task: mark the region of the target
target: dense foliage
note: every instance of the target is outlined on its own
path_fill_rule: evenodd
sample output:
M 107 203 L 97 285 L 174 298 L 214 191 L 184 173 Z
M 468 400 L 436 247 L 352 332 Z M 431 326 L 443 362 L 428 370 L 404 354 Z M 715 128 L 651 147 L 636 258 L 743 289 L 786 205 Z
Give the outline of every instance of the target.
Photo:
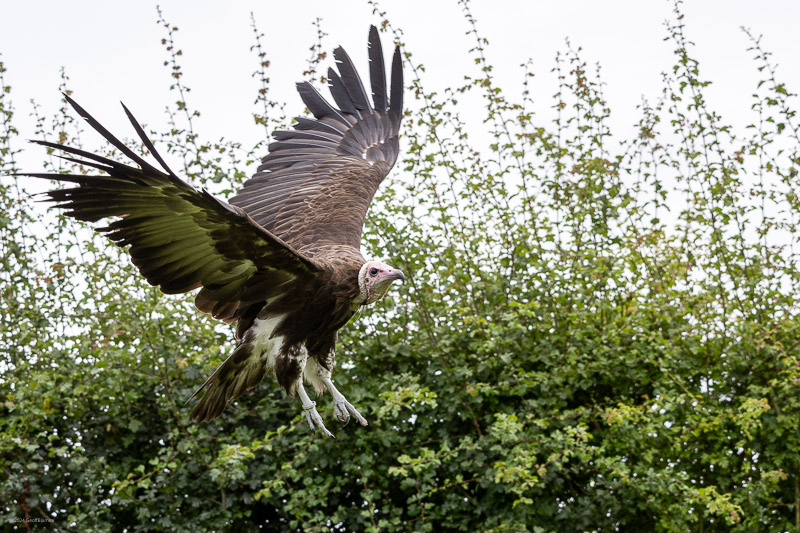
M 26 180 L 13 178 L 18 140 L 9 86 L 0 91 L 0 175 L 0 391 L 0 519 L 5 529 L 40 527 L 62 530 L 475 531 L 800 531 L 800 302 L 798 233 L 800 133 L 788 89 L 780 83 L 765 51 L 752 39 L 752 52 L 764 81 L 754 91 L 752 128 L 735 132 L 713 111 L 678 10 L 667 31 L 676 55 L 657 102 L 643 103 L 636 137 L 612 140 L 601 82 L 569 46 L 554 63 L 560 89 L 554 98 L 555 122 L 538 121 L 527 89 L 533 73 L 525 71 L 523 98 L 517 103 L 495 84 L 482 40 L 465 3 L 474 44 L 475 72 L 457 87 L 438 93 L 426 89 L 424 69 L 405 46 L 409 106 L 403 132 L 406 154 L 372 206 L 365 246 L 370 256 L 384 257 L 404 270 L 410 282 L 344 329 L 335 379 L 371 425 L 337 427 L 326 397 L 324 415 L 338 439 L 329 441 L 309 431 L 298 407 L 269 379 L 212 423 L 189 423 L 184 401 L 232 348 L 232 331 L 194 310 L 191 297 L 166 297 L 145 284 L 122 252 L 77 223 L 45 212 L 25 192 Z M 202 140 L 192 128 L 198 118 L 183 82 L 174 27 L 162 20 L 176 103 L 171 108 L 172 130 L 159 138 L 192 182 L 224 195 L 240 184 L 267 147 Z M 278 103 L 270 100 L 266 58 L 254 26 L 260 90 L 254 119 L 268 131 L 286 123 Z M 39 135 L 49 140 L 85 144 L 75 116 L 63 108 L 55 118 L 39 117 Z M 319 82 L 318 64 L 330 62 L 317 42 L 306 75 Z M 69 163 L 48 158 L 42 165 L 55 172 L 69 169 Z M 384 20 L 382 30 L 401 42 L 403 36 Z

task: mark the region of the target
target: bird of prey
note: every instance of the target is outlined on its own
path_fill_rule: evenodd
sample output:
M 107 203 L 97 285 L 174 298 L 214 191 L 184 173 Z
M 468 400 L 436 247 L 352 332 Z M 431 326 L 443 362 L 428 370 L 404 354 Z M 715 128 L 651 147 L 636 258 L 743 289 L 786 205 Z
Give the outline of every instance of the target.
M 339 392 L 331 379 L 338 330 L 361 308 L 381 299 L 395 280 L 404 281 L 403 272 L 379 261 L 366 261 L 359 251 L 363 225 L 373 195 L 396 161 L 403 102 L 403 75 L 399 46 L 394 50 L 389 87 L 386 79 L 383 54 L 377 28 L 370 27 L 368 45 L 371 100 L 348 54 L 340 47 L 333 51 L 339 73 L 329 68 L 328 79 L 335 106 L 327 102 L 308 81 L 296 84 L 301 98 L 315 118 L 297 117 L 292 131 L 277 131 L 257 172 L 228 203 L 191 186 L 170 170 L 127 107 L 123 109 L 142 142 L 161 168 L 152 165 L 121 142 L 68 96 L 67 101 L 91 126 L 137 166 L 125 164 L 76 148 L 43 141 L 34 142 L 66 153 L 62 158 L 104 172 L 98 175 L 35 173 L 25 175 L 75 184 L 69 188 L 50 191 L 48 200 L 77 220 L 92 222 L 111 217 L 108 226 L 97 228 L 119 246 L 128 248 L 132 261 L 147 281 L 169 295 L 199 289 L 194 302 L 198 309 L 236 327 L 237 346 L 192 397 L 205 390 L 190 417 L 208 422 L 221 414 L 228 403 L 256 385 L 268 373 L 274 373 L 279 384 L 291 397 L 298 396 L 310 427 L 332 437 L 303 385 L 304 380 L 320 395 L 327 389 L 332 394 L 334 413 L 341 422 L 348 422 L 351 416 L 364 426 L 368 422 Z

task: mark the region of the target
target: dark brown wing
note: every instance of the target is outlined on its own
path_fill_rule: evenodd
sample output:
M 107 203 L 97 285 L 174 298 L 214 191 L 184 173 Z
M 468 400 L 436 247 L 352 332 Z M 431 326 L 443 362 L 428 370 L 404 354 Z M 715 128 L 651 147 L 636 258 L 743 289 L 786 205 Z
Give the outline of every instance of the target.
M 261 225 L 291 245 L 313 255 L 316 247 L 325 244 L 347 245 L 358 249 L 367 209 L 379 185 L 395 163 L 399 151 L 398 133 L 402 115 L 403 75 L 399 47 L 394 52 L 391 80 L 391 98 L 388 102 L 382 50 L 377 29 L 372 26 L 369 35 L 369 51 L 372 104 L 350 59 L 340 46 L 334 52 L 339 72 L 329 69 L 330 91 L 339 109 L 332 106 L 308 82 L 298 83 L 298 91 L 307 107 L 317 119 L 298 118 L 293 131 L 280 131 L 273 133 L 276 140 L 256 173 L 229 203 L 242 208 Z
M 104 228 L 97 228 L 120 246 L 129 246 L 132 261 L 151 285 L 158 285 L 164 293 L 182 293 L 203 286 L 196 298 L 197 308 L 227 322 L 236 321 L 236 309 L 247 304 L 262 301 L 287 291 L 293 280 L 311 275 L 321 269 L 318 264 L 258 225 L 242 210 L 217 199 L 206 191 L 198 191 L 178 178 L 166 165 L 129 111 L 124 109 L 142 141 L 166 172 L 153 167 L 118 140 L 67 96 L 68 101 L 90 125 L 140 167 L 136 168 L 82 150 L 43 141 L 33 141 L 81 158 L 61 156 L 68 160 L 104 171 L 107 175 L 24 174 L 30 176 L 74 183 L 77 187 L 54 190 L 47 193 L 56 206 L 67 210 L 66 215 L 92 223 L 107 217 L 119 217 Z

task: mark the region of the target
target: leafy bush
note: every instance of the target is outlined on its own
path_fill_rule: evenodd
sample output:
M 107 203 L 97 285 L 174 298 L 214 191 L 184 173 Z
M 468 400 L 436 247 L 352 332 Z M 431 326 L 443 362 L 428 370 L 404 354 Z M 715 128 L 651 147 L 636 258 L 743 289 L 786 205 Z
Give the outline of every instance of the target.
M 0 514 L 7 529 L 44 522 L 63 530 L 157 530 L 546 531 L 800 531 L 800 347 L 798 307 L 798 176 L 800 136 L 790 91 L 780 81 L 758 39 L 751 38 L 755 64 L 764 77 L 753 98 L 753 126 L 736 132 L 712 109 L 678 9 L 668 31 L 676 59 L 656 103 L 643 102 L 637 136 L 620 142 L 609 130 L 601 80 L 570 47 L 556 58 L 559 89 L 552 103 L 558 117 L 551 123 L 538 122 L 527 89 L 533 73 L 525 69 L 523 100 L 515 102 L 495 84 L 477 24 L 464 4 L 474 41 L 475 72 L 461 85 L 439 94 L 426 89 L 423 66 L 404 48 L 410 105 L 403 128 L 405 157 L 372 206 L 365 245 L 371 256 L 386 257 L 405 271 L 410 282 L 344 330 L 336 378 L 371 426 L 339 428 L 335 442 L 308 431 L 299 408 L 269 379 L 212 423 L 190 424 L 184 401 L 232 348 L 232 332 L 193 309 L 191 296 L 168 297 L 145 285 L 123 253 L 75 222 L 46 214 L 24 193 L 25 182 L 4 176 L 0 190 L 0 351 L 2 374 Z M 203 140 L 195 132 L 173 27 L 162 19 L 176 102 L 170 108 L 173 129 L 160 138 L 191 182 L 225 195 L 241 184 L 267 147 Z M 260 90 L 254 119 L 268 131 L 287 124 L 280 103 L 270 100 L 267 59 L 253 23 Z M 0 92 L 2 175 L 15 173 L 18 141 L 8 85 Z M 41 137 L 82 144 L 74 117 L 64 107 L 55 119 L 38 118 Z M 317 42 L 306 75 L 320 82 L 317 66 L 327 58 Z M 482 132 L 466 127 L 468 108 L 482 111 Z M 55 172 L 72 168 L 48 157 L 42 165 Z M 384 31 L 403 41 L 376 5 Z

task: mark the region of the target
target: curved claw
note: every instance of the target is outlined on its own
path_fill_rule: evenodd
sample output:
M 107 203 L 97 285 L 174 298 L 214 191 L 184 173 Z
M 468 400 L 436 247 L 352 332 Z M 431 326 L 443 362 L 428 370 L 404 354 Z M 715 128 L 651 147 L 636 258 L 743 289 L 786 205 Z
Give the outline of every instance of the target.
M 357 422 L 363 426 L 367 426 L 368 424 L 365 418 L 357 411 L 355 407 L 343 398 L 340 400 L 334 402 L 334 412 L 339 420 L 345 424 L 349 423 L 351 414 L 355 418 Z
M 350 416 L 345 405 L 345 401 L 340 402 L 334 402 L 334 413 L 338 419 L 338 420 L 342 422 L 346 425 L 350 422 Z
M 310 428 L 313 432 L 318 427 L 326 437 L 335 438 L 335 437 L 325 426 L 315 406 L 315 402 L 313 402 L 308 406 L 302 408 L 305 412 L 306 418 Z

